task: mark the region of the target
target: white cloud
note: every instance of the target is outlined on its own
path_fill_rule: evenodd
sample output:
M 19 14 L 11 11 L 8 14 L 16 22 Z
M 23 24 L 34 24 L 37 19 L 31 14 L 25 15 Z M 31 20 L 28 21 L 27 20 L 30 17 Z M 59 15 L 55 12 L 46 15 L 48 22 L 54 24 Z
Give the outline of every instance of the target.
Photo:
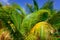
M 0 2 L 5 3 L 3 4 L 8 4 L 9 6 L 9 3 L 10 5 L 9 0 L 0 0 Z

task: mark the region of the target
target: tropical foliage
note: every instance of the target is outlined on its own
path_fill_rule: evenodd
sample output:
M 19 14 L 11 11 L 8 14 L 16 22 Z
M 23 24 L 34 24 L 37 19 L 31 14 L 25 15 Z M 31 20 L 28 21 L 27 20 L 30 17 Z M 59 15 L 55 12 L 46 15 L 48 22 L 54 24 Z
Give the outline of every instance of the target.
M 26 5 L 29 10 L 28 14 L 22 9 L 24 8 L 22 8 L 18 5 L 17 4 L 5 5 L 5 6 L 0 3 L 0 40 L 60 40 L 60 11 L 56 11 L 53 7 L 53 1 L 52 0 L 48 0 L 40 9 L 38 6 L 38 4 L 36 0 L 33 0 L 34 5 L 33 3 L 33 5 L 27 3 Z

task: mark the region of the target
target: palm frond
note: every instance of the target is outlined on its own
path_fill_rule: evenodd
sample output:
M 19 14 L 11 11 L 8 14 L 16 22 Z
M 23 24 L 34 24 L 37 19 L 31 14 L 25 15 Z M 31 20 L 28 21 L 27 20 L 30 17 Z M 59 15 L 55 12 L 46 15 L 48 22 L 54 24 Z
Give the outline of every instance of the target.
M 26 5 L 29 11 L 28 14 L 29 12 L 32 13 L 33 11 L 33 6 L 32 5 L 27 3 Z
M 42 8 L 44 9 L 48 9 L 53 10 L 53 4 L 54 2 L 50 0 L 48 0 L 43 6 Z
M 37 11 L 39 8 L 36 0 L 33 0 L 34 6 L 34 11 Z
M 41 21 L 44 21 L 48 19 L 50 15 L 50 11 L 46 10 L 41 10 L 37 11 L 33 13 L 28 15 L 23 19 L 21 31 L 23 35 L 24 33 L 24 35 L 28 32 L 29 32 L 32 27 L 37 23 Z M 22 30 L 22 28 L 23 28 L 23 29 Z
M 10 31 L 11 36 L 13 36 L 14 40 L 23 40 L 22 34 L 20 33 L 19 28 L 20 27 L 20 23 L 21 23 L 20 14 L 18 13 L 16 14 L 16 12 L 15 9 L 13 9 L 13 7 L 11 9 L 4 9 L 4 8 L 2 8 L 3 10 L 2 10 L 2 13 L 1 13 L 0 18 L 3 22 L 5 26 Z M 10 21 L 10 23 L 8 21 Z M 11 24 L 13 24 L 12 26 Z M 3 14 L 3 13 L 5 13 Z M 6 7 L 7 8 L 7 7 Z M 8 12 L 9 11 L 9 12 Z M 15 13 L 15 14 L 14 14 Z M 11 23 L 11 24 L 10 24 Z M 18 36 L 17 36 L 18 35 Z
M 59 11 L 53 15 L 48 21 L 48 23 L 50 23 L 56 30 L 56 32 L 54 32 L 58 35 L 55 36 L 60 35 L 59 32 L 60 34 L 60 11 Z M 57 32 L 59 33 L 56 33 Z
M 13 7 L 20 11 L 23 16 L 27 15 L 26 14 L 26 12 L 22 9 L 24 8 L 20 8 L 22 7 L 16 4 L 12 4 Z

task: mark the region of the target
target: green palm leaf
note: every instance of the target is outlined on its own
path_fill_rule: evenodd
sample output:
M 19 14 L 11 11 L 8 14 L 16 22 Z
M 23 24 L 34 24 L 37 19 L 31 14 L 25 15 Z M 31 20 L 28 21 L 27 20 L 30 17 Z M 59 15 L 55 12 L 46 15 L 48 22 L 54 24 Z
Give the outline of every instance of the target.
M 33 10 L 33 6 L 32 5 L 27 3 L 26 5 L 30 13 L 31 12 L 32 14 Z
M 28 15 L 23 19 L 21 31 L 23 35 L 24 33 L 24 35 L 28 33 L 26 32 L 29 32 L 32 27 L 37 23 L 41 21 L 44 21 L 48 19 L 50 15 L 50 11 L 46 10 L 41 10 L 37 11 L 33 13 Z M 22 28 L 23 28 L 23 29 L 22 30 Z
M 37 3 L 36 0 L 33 0 L 34 6 L 34 11 L 37 11 L 39 8 Z
M 13 7 L 20 11 L 23 16 L 27 15 L 25 14 L 27 13 L 23 10 L 24 9 L 19 6 L 20 5 L 14 4 L 12 4 Z
M 60 11 L 59 11 L 53 15 L 48 21 L 48 23 L 50 23 L 56 30 L 55 34 L 54 34 L 55 36 L 60 36 Z M 56 35 L 55 34 L 56 34 Z
M 5 8 L 6 9 L 2 8 L 4 10 L 1 10 L 1 13 L 0 18 L 3 22 L 6 28 L 10 31 L 11 35 L 12 37 L 13 35 L 14 40 L 23 40 L 23 36 L 22 38 L 23 35 L 21 34 L 19 29 L 21 26 L 20 27 L 21 21 L 22 19 L 20 18 L 24 18 L 17 12 L 17 10 L 12 7 L 13 8 L 9 9 L 10 7 L 9 8 L 5 7 Z M 4 13 L 4 14 L 3 15 L 3 13 Z M 10 22 L 9 23 L 9 21 L 10 21 Z M 14 25 L 11 25 L 12 24 Z M 18 35 L 18 36 L 17 37 L 17 35 Z
M 53 10 L 53 3 L 55 3 L 51 0 L 48 0 L 43 6 L 42 8 L 44 9 L 48 9 Z

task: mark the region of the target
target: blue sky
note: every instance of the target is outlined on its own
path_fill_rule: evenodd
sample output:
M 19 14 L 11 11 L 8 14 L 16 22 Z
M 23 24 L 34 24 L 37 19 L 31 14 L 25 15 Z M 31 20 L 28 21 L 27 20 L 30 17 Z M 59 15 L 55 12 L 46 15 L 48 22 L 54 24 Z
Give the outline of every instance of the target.
M 0 2 L 2 2 L 4 4 L 11 4 L 9 3 L 14 2 L 18 4 L 22 7 L 25 8 L 26 7 L 26 3 L 32 4 L 33 6 L 33 1 L 31 0 L 0 0 Z M 60 10 L 60 0 L 54 0 L 54 9 L 59 10 Z M 39 6 L 39 7 L 43 7 L 41 6 L 48 0 L 37 0 L 37 2 Z

